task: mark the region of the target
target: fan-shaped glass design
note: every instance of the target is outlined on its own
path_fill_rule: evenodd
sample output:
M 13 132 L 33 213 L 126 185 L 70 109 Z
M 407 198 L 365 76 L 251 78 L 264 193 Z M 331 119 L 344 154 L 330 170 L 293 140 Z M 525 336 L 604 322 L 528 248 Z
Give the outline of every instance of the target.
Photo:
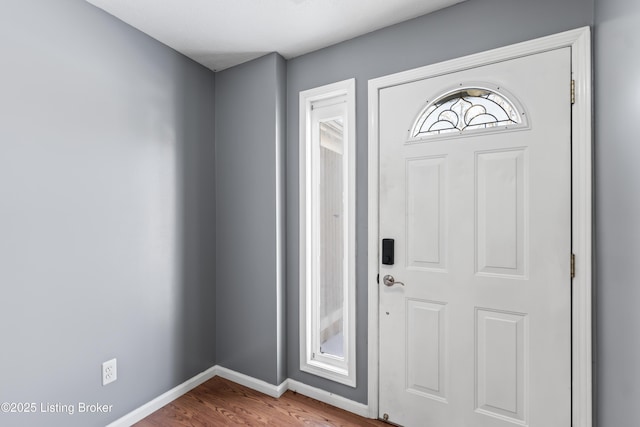
M 466 88 L 447 93 L 429 104 L 416 121 L 411 136 L 416 137 L 454 132 L 460 132 L 473 129 L 482 129 L 521 123 L 522 119 L 513 103 L 500 94 L 487 89 L 479 88 Z

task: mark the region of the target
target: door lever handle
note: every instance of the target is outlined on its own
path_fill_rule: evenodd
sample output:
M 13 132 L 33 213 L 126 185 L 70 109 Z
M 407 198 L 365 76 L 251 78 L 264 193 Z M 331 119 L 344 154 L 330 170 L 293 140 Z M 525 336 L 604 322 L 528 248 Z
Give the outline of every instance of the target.
M 383 278 L 383 284 L 389 287 L 396 285 L 399 285 L 404 286 L 406 285 L 402 282 L 395 281 L 394 277 L 391 275 L 385 275 Z

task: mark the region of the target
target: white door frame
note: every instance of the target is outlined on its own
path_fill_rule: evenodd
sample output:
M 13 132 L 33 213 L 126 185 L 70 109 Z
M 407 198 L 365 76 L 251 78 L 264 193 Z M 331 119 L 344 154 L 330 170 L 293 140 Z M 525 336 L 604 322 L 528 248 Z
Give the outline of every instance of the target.
M 571 47 L 572 78 L 575 82 L 575 101 L 572 110 L 572 249 L 576 259 L 572 295 L 572 427 L 592 427 L 592 421 L 592 198 L 593 185 L 592 181 L 591 50 L 590 27 L 577 29 L 435 64 L 370 80 L 368 90 L 369 125 L 368 148 L 368 285 L 368 399 L 369 417 L 378 418 L 379 346 L 378 316 L 379 290 L 377 280 L 379 260 L 379 216 L 378 212 L 379 194 L 379 91 L 385 88 L 502 61 L 564 47 Z

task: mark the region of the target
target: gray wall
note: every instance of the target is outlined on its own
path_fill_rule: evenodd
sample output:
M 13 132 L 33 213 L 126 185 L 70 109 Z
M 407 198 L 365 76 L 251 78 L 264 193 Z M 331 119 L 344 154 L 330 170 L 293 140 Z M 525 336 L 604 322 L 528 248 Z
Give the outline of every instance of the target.
M 475 0 L 288 61 L 273 54 L 216 75 L 205 69 L 80 0 L 5 0 L 0 6 L 0 118 L 0 337 L 0 400 L 73 404 L 86 401 L 112 404 L 115 411 L 105 416 L 49 414 L 13 416 L 0 413 L 0 424 L 85 426 L 104 425 L 216 363 L 278 385 L 287 376 L 361 402 L 366 402 L 366 303 L 367 79 L 569 29 L 595 23 L 597 308 L 597 421 L 600 426 L 632 425 L 640 395 L 640 351 L 637 273 L 640 239 L 637 159 L 640 153 L 632 127 L 640 83 L 640 5 L 634 0 L 598 0 L 594 10 L 594 0 Z M 353 77 L 357 78 L 358 232 L 358 388 L 352 389 L 298 371 L 298 91 Z M 100 385 L 100 363 L 114 356 L 119 360 L 119 381 L 106 387 Z M 279 272 L 274 242 L 286 215 L 286 271 Z M 277 217 L 285 170 L 281 165 L 286 128 L 286 213 Z M 287 273 L 286 313 L 282 310 L 283 294 L 277 285 Z M 214 111 L 217 125 L 217 160 L 214 151 Z
M 2 0 L 0 8 L 0 402 L 61 403 L 98 402 L 114 406 L 108 415 L 27 414 L 14 416 L 0 413 L 0 425 L 102 426 L 145 403 L 215 363 L 214 318 L 214 211 L 214 74 L 81 0 Z M 118 357 L 119 379 L 106 387 L 101 386 L 101 362 Z
M 368 79 L 550 34 L 593 24 L 594 0 L 540 0 L 536 1 L 514 0 L 471 0 L 447 9 L 363 36 L 292 60 L 288 61 L 287 148 L 287 302 L 288 371 L 289 377 L 360 402 L 367 402 L 367 287 L 375 285 L 367 283 L 367 85 Z M 350 388 L 299 371 L 298 282 L 298 144 L 298 99 L 299 91 L 354 77 L 357 85 L 357 232 L 357 389 Z
M 282 210 L 284 160 L 284 119 L 285 61 L 278 54 L 271 54 L 216 74 L 216 265 L 216 323 L 217 361 L 219 365 L 273 384 L 278 384 L 286 378 L 285 366 L 283 290 L 282 264 L 285 251 L 275 243 L 283 237 L 282 217 L 278 219 L 278 213 Z
M 598 425 L 603 427 L 637 425 L 637 413 L 640 400 L 640 274 L 639 266 L 640 250 L 640 141 L 635 125 L 638 119 L 640 90 L 640 3 L 636 0 L 598 0 L 596 10 L 595 52 L 596 122 L 596 185 L 597 293 L 597 355 L 597 397 L 596 404 Z

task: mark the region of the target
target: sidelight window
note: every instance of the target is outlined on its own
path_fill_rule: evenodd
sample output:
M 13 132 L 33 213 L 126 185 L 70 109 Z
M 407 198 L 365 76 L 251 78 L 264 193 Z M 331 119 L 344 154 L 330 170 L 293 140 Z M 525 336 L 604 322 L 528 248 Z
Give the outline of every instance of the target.
M 341 383 L 355 386 L 355 139 L 355 114 L 354 79 L 300 92 L 300 332 L 300 369 Z

